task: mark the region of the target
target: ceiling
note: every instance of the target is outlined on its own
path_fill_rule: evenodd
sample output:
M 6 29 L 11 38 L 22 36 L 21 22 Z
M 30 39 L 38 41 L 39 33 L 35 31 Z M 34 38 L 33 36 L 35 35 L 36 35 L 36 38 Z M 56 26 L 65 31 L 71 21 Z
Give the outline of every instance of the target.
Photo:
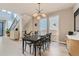
M 0 10 L 4 9 L 5 10 L 11 11 L 16 13 L 23 14 L 31 15 L 36 12 L 37 12 L 36 9 L 38 9 L 38 5 L 35 3 L 0 3 Z M 76 4 L 73 3 L 41 3 L 41 9 L 43 9 L 42 13 L 43 12 L 44 12 L 48 14 L 52 12 L 53 12 L 64 9 L 72 7 Z

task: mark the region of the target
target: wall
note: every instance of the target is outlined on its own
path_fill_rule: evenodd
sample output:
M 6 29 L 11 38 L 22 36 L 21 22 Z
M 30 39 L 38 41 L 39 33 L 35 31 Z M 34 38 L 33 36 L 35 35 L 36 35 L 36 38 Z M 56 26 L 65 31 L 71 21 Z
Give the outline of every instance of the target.
M 79 3 L 76 3 L 74 7 L 73 8 L 73 14 L 79 7 Z
M 37 22 L 39 21 L 33 18 L 31 17 L 33 16 L 30 16 L 26 15 L 22 17 L 22 21 L 23 29 L 23 33 L 26 29 L 27 33 L 30 33 L 32 30 L 32 34 L 33 33 L 38 30 L 38 26 L 35 27 L 35 23 L 39 23 Z
M 22 35 L 23 35 L 25 30 L 28 32 L 26 33 L 29 33 L 34 30 L 33 23 L 33 21 L 32 16 L 31 16 L 26 15 L 22 16 L 22 31 L 23 31 Z
M 50 16 L 53 15 L 51 16 L 59 15 L 59 40 L 61 41 L 65 41 L 66 36 L 68 33 L 68 31 L 74 31 L 74 20 L 73 9 L 71 8 L 67 8 L 69 9 L 64 9 L 50 14 Z

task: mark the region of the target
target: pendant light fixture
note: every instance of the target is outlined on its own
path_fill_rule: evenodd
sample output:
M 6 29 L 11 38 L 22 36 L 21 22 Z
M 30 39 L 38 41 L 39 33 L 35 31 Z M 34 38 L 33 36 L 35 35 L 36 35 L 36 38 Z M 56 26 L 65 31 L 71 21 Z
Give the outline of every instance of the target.
M 34 18 L 39 20 L 40 19 L 43 17 L 44 17 L 48 16 L 44 13 L 42 13 L 42 10 L 40 8 L 40 3 L 38 3 L 38 6 L 37 13 L 34 13 L 33 16 Z

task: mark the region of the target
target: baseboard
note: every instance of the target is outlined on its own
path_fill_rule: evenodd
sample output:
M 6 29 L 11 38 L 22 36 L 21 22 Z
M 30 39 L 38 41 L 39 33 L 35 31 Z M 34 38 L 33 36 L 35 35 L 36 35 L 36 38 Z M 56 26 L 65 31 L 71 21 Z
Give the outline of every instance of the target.
M 61 44 L 65 44 L 66 46 L 66 42 L 60 41 L 51 41 L 53 42 L 57 42 Z
M 58 41 L 60 44 L 65 44 L 66 46 L 66 42 Z

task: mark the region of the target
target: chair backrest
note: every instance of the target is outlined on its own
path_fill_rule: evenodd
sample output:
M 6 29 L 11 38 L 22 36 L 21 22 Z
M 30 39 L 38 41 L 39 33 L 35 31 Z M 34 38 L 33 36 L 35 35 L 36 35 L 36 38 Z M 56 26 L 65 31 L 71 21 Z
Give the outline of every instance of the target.
M 23 39 L 27 40 L 31 39 L 31 36 L 26 34 L 25 34 L 23 38 Z
M 51 33 L 46 34 L 47 37 L 50 42 L 51 40 Z
M 38 46 L 45 44 L 43 43 L 44 41 L 44 37 L 42 37 L 36 41 L 35 44 Z

